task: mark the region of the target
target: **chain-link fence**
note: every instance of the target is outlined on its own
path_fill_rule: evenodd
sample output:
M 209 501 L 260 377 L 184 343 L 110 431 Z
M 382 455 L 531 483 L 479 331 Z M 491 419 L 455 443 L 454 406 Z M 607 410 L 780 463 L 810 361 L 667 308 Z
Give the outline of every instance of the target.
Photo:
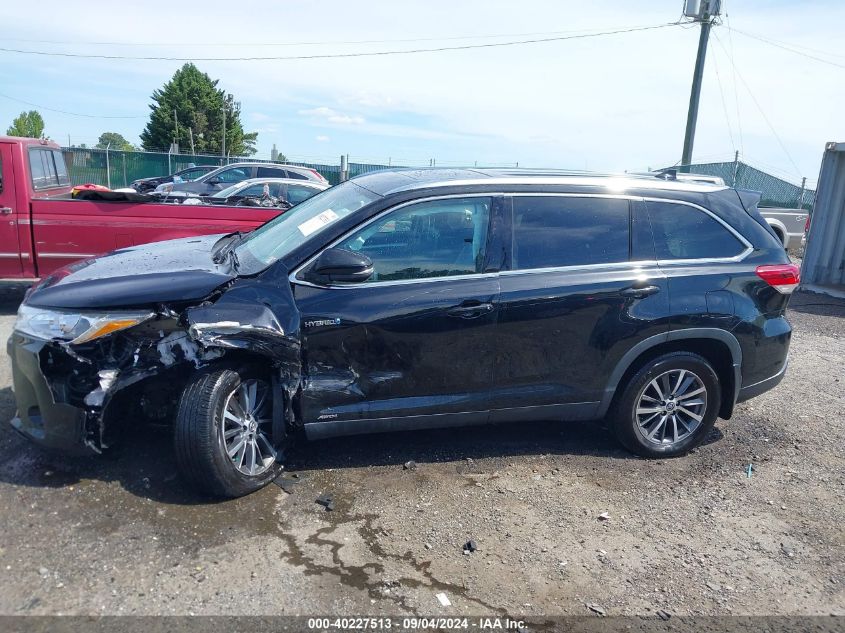
M 253 162 L 273 162 L 249 157 L 229 157 L 228 161 L 220 156 L 129 151 L 115 151 L 89 148 L 69 147 L 63 150 L 73 184 L 92 183 L 104 185 L 114 188 L 125 187 L 136 179 L 166 175 L 192 165 L 222 165 L 228 162 L 248 161 Z M 811 211 L 815 192 L 798 186 L 739 161 L 695 164 L 690 166 L 690 172 L 718 176 L 730 186 L 762 192 L 761 207 L 804 208 Z M 288 160 L 288 164 L 303 166 L 317 170 L 333 185 L 341 181 L 341 164 L 312 163 Z M 348 162 L 348 177 L 402 165 Z
M 804 188 L 767 173 L 740 161 L 727 162 L 692 164 L 689 168 L 689 173 L 703 174 L 721 177 L 728 186 L 740 189 L 748 189 L 762 192 L 762 196 L 759 207 L 803 208 L 811 212 L 816 191 Z
M 228 163 L 245 161 L 254 162 L 274 162 L 250 157 L 231 157 L 227 160 L 219 156 L 191 154 L 174 154 L 154 152 L 118 151 L 90 148 L 68 147 L 62 148 L 73 184 L 92 183 L 108 186 L 114 188 L 125 187 L 137 179 L 170 174 L 192 165 L 211 165 L 220 166 Z M 341 181 L 341 164 L 330 164 L 292 161 L 286 163 L 316 169 L 333 185 Z M 389 168 L 388 164 L 348 163 L 349 177 Z

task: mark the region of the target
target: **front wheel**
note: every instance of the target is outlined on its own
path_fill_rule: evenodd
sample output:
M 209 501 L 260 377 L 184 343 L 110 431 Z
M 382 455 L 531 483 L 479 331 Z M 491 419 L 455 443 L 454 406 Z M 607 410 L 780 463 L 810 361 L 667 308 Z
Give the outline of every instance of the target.
M 687 352 L 675 352 L 660 356 L 648 362 L 631 377 L 615 405 L 612 414 L 612 427 L 619 441 L 631 451 L 645 457 L 670 457 L 684 454 L 699 445 L 711 430 L 718 415 L 721 399 L 721 390 L 718 376 L 710 364 L 701 356 Z
M 175 445 L 178 466 L 183 475 L 196 487 L 204 492 L 220 497 L 238 497 L 259 489 L 277 477 L 283 471 L 272 439 L 272 391 L 269 383 L 261 377 L 229 369 L 198 373 L 192 378 L 182 393 L 176 418 Z

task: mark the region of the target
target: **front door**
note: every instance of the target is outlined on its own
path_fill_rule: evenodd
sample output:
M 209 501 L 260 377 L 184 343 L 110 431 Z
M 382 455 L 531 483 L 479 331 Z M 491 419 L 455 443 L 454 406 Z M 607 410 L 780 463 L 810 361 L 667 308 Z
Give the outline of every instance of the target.
M 302 416 L 314 436 L 332 427 L 348 432 L 484 422 L 488 417 L 498 299 L 497 273 L 485 272 L 490 216 L 495 200 L 488 196 L 465 196 L 412 203 L 395 208 L 360 227 L 335 246 L 366 254 L 373 260 L 375 273 L 367 281 L 354 284 L 319 286 L 295 283 L 295 297 L 301 316 L 305 381 L 301 400 Z
M 0 142 L 0 278 L 20 278 L 23 273 L 18 232 L 19 214 L 28 215 L 28 208 L 19 209 L 15 197 L 15 180 L 12 162 L 12 145 Z

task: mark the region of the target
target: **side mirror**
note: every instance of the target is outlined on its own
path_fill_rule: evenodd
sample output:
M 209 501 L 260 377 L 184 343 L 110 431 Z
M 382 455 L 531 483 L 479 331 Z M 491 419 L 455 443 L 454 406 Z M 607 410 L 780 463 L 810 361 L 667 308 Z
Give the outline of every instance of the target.
M 208 180 L 205 183 L 213 186 L 220 184 L 221 181 L 220 180 L 216 178 L 213 178 Z
M 374 272 L 373 260 L 363 254 L 341 248 L 329 248 L 321 253 L 312 266 L 308 275 L 311 280 L 318 283 L 337 282 L 353 283 L 366 281 Z

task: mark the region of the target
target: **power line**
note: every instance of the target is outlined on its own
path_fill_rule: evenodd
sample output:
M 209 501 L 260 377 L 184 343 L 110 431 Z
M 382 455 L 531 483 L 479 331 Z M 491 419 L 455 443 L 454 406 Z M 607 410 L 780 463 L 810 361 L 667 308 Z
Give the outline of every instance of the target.
M 722 104 L 732 148 L 736 151 L 736 145 L 730 120 L 728 113 L 728 110 L 718 68 L 718 64 L 716 60 L 716 56 L 714 53 L 711 57 L 718 84 Z
M 736 67 L 733 59 L 731 57 L 731 62 L 737 75 L 763 118 L 780 146 L 795 170 L 796 174 L 801 178 L 801 172 L 776 130 L 768 118 L 744 77 Z M 719 37 L 714 33 L 714 37 L 721 48 L 727 52 Z
M 742 128 L 742 124 L 736 79 L 736 73 L 734 63 L 734 49 L 732 35 L 730 28 L 730 13 L 725 8 L 725 17 L 728 29 L 728 33 L 730 52 L 729 60 L 731 64 L 732 74 L 732 83 L 734 95 L 734 102 L 737 119 L 737 123 L 740 151 L 744 154 L 744 140 Z
M 594 32 L 599 29 L 582 29 L 578 30 L 542 31 L 498 34 L 457 35 L 453 36 L 357 40 L 311 41 L 277 42 L 170 42 L 150 42 L 82 41 L 15 38 L 4 38 L 6 42 L 40 43 L 64 45 L 141 47 L 188 47 L 193 46 L 204 48 L 253 46 L 258 47 L 316 46 L 325 45 L 347 45 L 380 44 L 462 40 L 535 37 Z
M 790 45 L 782 44 L 768 38 L 743 31 L 736 28 L 726 27 L 731 31 L 770 45 L 819 62 L 836 67 L 845 69 L 845 64 L 839 63 L 819 57 L 815 55 L 804 52 Z M 833 56 L 838 56 L 831 53 L 824 53 Z
M 280 61 L 318 59 L 366 57 L 409 54 L 503 47 L 579 39 L 652 30 L 674 26 L 678 26 L 677 21 L 647 26 L 619 29 L 600 32 L 541 38 L 479 44 L 472 44 L 427 48 L 363 52 L 313 54 L 307 55 L 275 56 L 223 57 L 181 57 L 159 56 L 133 56 L 56 52 L 0 47 L 0 52 L 55 57 L 107 59 L 112 60 L 162 61 Z
M 74 116 L 97 119 L 131 119 L 146 118 L 146 115 L 98 115 L 72 112 L 48 107 L 0 93 L 0 97 L 34 107 L 48 111 Z

